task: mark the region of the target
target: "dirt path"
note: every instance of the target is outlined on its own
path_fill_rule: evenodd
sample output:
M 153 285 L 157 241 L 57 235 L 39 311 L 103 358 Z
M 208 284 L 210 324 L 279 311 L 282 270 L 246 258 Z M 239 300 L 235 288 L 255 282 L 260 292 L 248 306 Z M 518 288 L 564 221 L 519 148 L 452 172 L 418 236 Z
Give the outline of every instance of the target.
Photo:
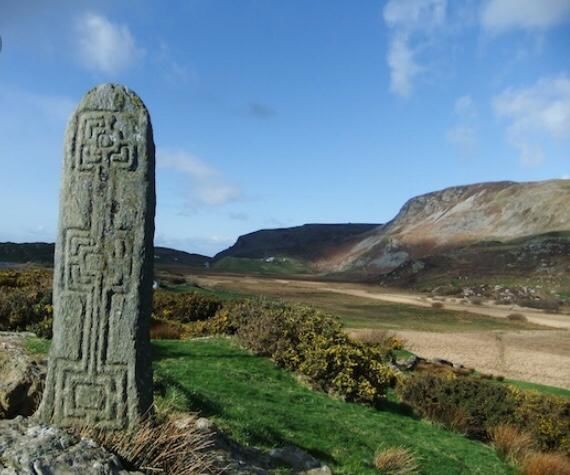
M 507 378 L 527 381 L 570 389 L 570 331 L 547 331 L 502 332 L 504 331 L 457 333 L 442 333 L 411 331 L 396 331 L 397 334 L 405 339 L 410 350 L 424 358 L 442 358 L 474 368 L 481 372 L 504 376 Z

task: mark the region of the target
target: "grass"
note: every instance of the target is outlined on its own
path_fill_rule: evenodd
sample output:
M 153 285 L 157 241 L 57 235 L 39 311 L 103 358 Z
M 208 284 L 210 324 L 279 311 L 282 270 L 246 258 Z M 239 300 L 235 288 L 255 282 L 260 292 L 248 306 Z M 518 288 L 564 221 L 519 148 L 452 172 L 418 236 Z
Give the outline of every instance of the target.
M 302 274 L 309 273 L 310 269 L 304 264 L 298 260 L 287 258 L 276 258 L 271 263 L 264 259 L 225 257 L 217 261 L 212 268 L 218 271 L 237 273 L 272 274 Z
M 528 382 L 523 381 L 506 379 L 504 382 L 518 387 L 524 390 L 531 390 L 546 394 L 570 398 L 570 390 L 562 388 Z
M 186 411 L 198 411 L 214 420 L 218 425 L 241 443 L 266 448 L 294 444 L 309 452 L 331 466 L 334 472 L 340 474 L 376 474 L 374 467 L 374 455 L 378 447 L 409 447 L 415 452 L 423 474 L 494 474 L 513 473 L 511 467 L 499 459 L 491 447 L 464 438 L 406 414 L 396 403 L 392 402 L 382 411 L 355 404 L 349 404 L 309 389 L 301 384 L 289 373 L 277 368 L 269 360 L 251 355 L 226 339 L 209 339 L 205 340 L 154 342 L 155 373 L 162 396 L 159 400 L 167 400 L 173 408 Z
M 37 354 L 39 355 L 43 354 L 47 354 L 50 346 L 51 341 L 45 339 L 34 337 L 25 339 L 25 347 L 27 351 L 33 354 Z
M 442 332 L 506 330 L 547 329 L 542 326 L 527 322 L 515 321 L 442 308 L 420 307 L 411 305 L 385 302 L 378 300 L 331 292 L 312 287 L 306 283 L 290 281 L 286 284 L 277 280 L 259 278 L 252 283 L 245 278 L 225 276 L 226 281 L 208 289 L 215 294 L 222 292 L 230 293 L 232 298 L 255 295 L 281 299 L 290 302 L 307 304 L 340 317 L 346 327 L 357 329 L 365 328 L 374 329 L 432 331 Z

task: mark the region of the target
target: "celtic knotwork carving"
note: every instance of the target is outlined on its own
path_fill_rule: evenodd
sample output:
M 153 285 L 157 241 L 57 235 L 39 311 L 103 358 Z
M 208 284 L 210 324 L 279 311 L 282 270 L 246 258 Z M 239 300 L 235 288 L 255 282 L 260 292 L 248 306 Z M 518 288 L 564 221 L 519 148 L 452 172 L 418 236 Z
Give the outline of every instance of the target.
M 74 165 L 78 169 L 83 172 L 92 170 L 98 166 L 106 167 L 114 165 L 119 168 L 133 170 L 137 163 L 137 148 L 125 140 L 124 130 L 117 126 L 120 122 L 124 124 L 130 123 L 130 115 L 123 113 L 99 112 L 85 112 L 79 115 Z

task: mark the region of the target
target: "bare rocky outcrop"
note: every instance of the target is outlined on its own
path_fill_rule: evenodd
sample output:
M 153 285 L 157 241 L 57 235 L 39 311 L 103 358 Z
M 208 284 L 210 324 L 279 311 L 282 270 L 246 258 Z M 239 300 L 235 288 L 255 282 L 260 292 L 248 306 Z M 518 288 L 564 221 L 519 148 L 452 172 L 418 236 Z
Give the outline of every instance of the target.
M 142 474 L 138 472 L 132 472 L 125 469 L 117 457 L 99 446 L 90 439 L 76 437 L 60 429 L 40 423 L 33 419 L 18 417 L 11 420 L 0 421 L 0 475 L 49 475 L 53 474 L 70 475 L 113 475 Z
M 0 419 L 6 419 L 13 418 L 19 415 L 24 416 L 31 416 L 38 406 L 43 390 L 46 372 L 46 363 L 40 358 L 35 358 L 26 351 L 24 347 L 25 340 L 34 334 L 20 333 L 0 332 Z

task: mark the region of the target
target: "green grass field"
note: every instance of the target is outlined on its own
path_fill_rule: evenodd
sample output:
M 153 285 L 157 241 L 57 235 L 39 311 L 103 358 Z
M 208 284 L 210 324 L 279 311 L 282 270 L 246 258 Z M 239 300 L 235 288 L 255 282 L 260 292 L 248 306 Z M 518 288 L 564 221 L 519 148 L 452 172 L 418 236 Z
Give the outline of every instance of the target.
M 154 341 L 155 376 L 164 394 L 158 401 L 184 411 L 198 411 L 211 418 L 225 431 L 242 444 L 268 448 L 290 444 L 297 445 L 330 465 L 337 474 L 377 474 L 372 464 L 375 451 L 382 447 L 402 446 L 410 448 L 419 460 L 423 474 L 435 475 L 470 474 L 502 474 L 513 473 L 512 469 L 498 458 L 492 448 L 408 415 L 394 402 L 388 404 L 385 410 L 379 411 L 362 405 L 350 404 L 311 390 L 298 382 L 293 375 L 274 366 L 269 360 L 251 355 L 225 338 L 187 341 Z
M 225 257 L 214 263 L 213 268 L 218 271 L 234 273 L 257 274 L 280 275 L 302 274 L 309 273 L 310 269 L 300 261 L 288 258 L 279 258 L 269 263 L 264 259 L 226 257 Z
M 265 279 L 256 284 L 251 284 L 237 277 L 230 283 L 206 289 L 198 289 L 199 292 L 209 292 L 222 298 L 233 298 L 263 296 L 269 298 L 274 298 L 289 302 L 307 304 L 339 317 L 347 328 L 376 328 L 394 330 L 409 330 L 447 332 L 464 331 L 511 330 L 544 329 L 548 328 L 533 323 L 513 321 L 466 312 L 385 302 L 377 300 L 313 289 L 302 284 L 293 284 L 285 285 Z M 180 291 L 196 291 L 196 289 L 188 285 L 180 287 Z

